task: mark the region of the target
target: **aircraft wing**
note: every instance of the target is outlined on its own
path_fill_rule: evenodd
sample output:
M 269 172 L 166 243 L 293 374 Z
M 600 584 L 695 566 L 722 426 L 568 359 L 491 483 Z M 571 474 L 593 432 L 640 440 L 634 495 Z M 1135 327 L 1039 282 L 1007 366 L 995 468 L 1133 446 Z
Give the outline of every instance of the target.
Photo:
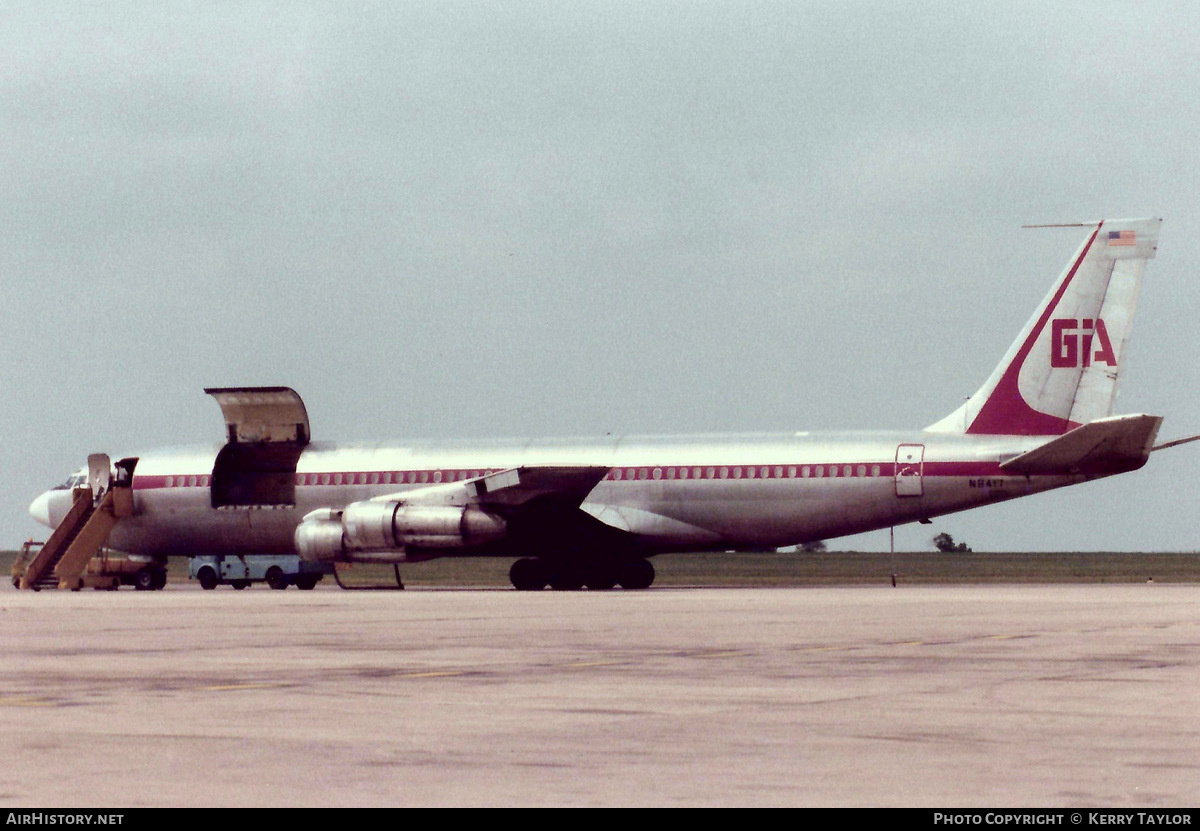
M 1008 473 L 1029 474 L 1116 473 L 1140 468 L 1147 460 L 1162 421 L 1162 417 L 1143 415 L 1125 415 L 1098 419 L 1076 428 L 1032 450 L 1001 463 L 1000 468 Z
M 399 502 L 435 506 L 517 508 L 538 497 L 554 497 L 557 503 L 577 507 L 609 470 L 606 466 L 523 466 L 503 470 L 458 482 L 434 485 L 373 497 L 372 502 Z
M 511 544 L 518 550 L 533 550 L 578 538 L 581 520 L 593 521 L 578 509 L 581 502 L 609 470 L 602 466 L 523 466 L 499 471 L 459 482 L 439 484 L 388 494 L 349 504 L 341 509 L 321 509 L 308 513 L 296 529 L 294 539 L 297 551 L 306 561 L 336 560 L 348 551 L 357 552 L 356 557 L 368 562 L 372 552 L 386 552 L 378 561 L 395 562 L 408 556 L 405 550 L 422 551 L 420 558 L 428 558 L 432 550 Z

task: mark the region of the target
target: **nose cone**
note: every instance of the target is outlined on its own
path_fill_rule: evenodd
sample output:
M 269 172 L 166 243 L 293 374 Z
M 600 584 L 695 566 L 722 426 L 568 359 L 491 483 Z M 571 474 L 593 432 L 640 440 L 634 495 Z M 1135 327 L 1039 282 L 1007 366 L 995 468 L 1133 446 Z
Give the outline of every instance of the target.
M 31 504 L 29 508 L 30 515 L 38 522 L 48 527 L 54 527 L 51 521 L 50 514 L 51 491 L 47 491 L 38 496 Z

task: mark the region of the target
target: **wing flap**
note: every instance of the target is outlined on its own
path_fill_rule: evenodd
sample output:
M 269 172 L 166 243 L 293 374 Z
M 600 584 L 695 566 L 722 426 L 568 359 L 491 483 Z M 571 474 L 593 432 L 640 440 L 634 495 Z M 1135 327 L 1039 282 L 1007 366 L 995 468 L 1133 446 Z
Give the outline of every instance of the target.
M 659 537 L 692 545 L 719 545 L 722 541 L 720 535 L 710 530 L 663 515 L 633 507 L 590 502 L 583 502 L 580 509 L 608 527 L 645 538 Z

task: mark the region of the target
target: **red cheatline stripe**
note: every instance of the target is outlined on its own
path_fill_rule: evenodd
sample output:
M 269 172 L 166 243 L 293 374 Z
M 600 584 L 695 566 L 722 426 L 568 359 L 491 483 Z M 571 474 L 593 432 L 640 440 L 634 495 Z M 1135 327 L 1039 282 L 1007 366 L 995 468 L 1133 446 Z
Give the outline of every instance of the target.
M 724 480 L 867 478 L 895 477 L 895 462 L 869 462 L 855 461 L 796 464 L 750 465 L 696 465 L 624 466 L 612 468 L 604 479 L 613 482 Z M 296 486 L 374 486 L 439 484 L 468 479 L 496 471 L 492 469 L 425 469 L 405 471 L 345 471 L 296 474 Z M 921 466 L 925 477 L 1006 476 L 996 462 L 972 461 L 925 461 Z M 133 487 L 138 490 L 197 487 L 208 487 L 211 477 L 206 474 L 156 475 L 135 475 Z

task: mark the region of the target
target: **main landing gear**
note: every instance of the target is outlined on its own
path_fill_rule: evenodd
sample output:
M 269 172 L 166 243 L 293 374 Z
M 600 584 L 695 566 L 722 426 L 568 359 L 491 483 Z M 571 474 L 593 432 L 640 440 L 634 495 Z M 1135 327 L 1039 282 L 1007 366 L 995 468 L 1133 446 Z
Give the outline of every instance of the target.
M 166 570 L 160 565 L 150 565 L 140 569 L 134 574 L 132 582 L 136 590 L 143 591 L 160 590 L 165 587 L 167 580 Z
M 609 590 L 618 585 L 626 589 L 644 589 L 651 585 L 655 576 L 654 568 L 648 560 L 640 559 L 612 562 L 564 563 L 535 558 L 523 558 L 514 562 L 510 570 L 510 580 L 518 591 L 540 591 L 548 585 L 553 589 L 561 591 L 576 591 L 585 587 L 591 590 Z

